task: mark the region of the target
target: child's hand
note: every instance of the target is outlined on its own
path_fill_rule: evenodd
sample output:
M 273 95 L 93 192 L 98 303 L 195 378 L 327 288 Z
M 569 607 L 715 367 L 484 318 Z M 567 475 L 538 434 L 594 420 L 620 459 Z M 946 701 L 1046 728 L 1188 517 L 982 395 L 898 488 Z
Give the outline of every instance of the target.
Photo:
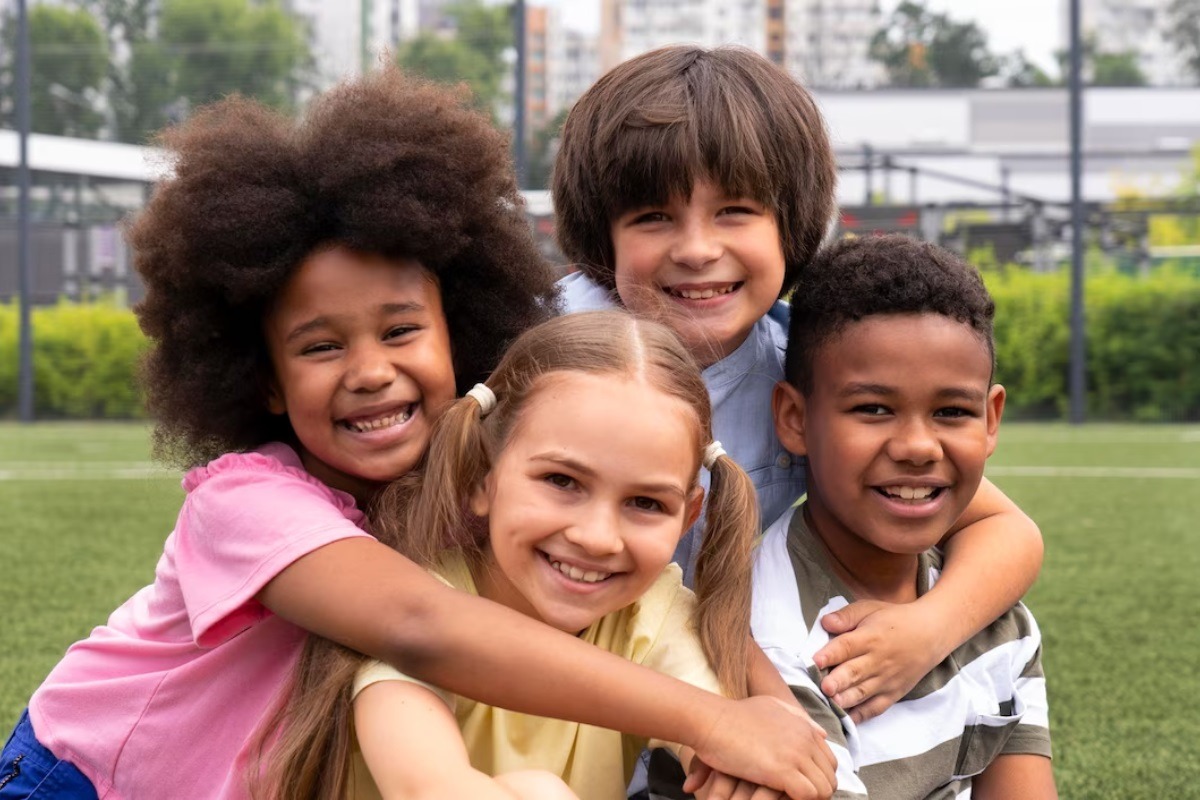
M 699 800 L 783 800 L 787 797 L 783 793 L 773 789 L 737 779 L 714 770 L 696 756 L 690 763 L 688 778 L 682 788 L 685 792 L 694 793 Z
M 815 664 L 822 669 L 837 666 L 821 683 L 821 689 L 832 701 L 849 712 L 852 720 L 858 724 L 879 715 L 905 695 L 948 654 L 938 634 L 943 627 L 935 624 L 913 604 L 894 604 L 864 599 L 825 617 L 821 621 L 825 630 L 836 637 L 814 655 Z
M 825 742 L 825 735 L 800 708 L 792 707 L 772 697 L 759 696 L 724 703 L 725 710 L 714 719 L 708 733 L 695 748 L 698 758 L 719 772 L 740 776 L 748 782 L 782 791 L 793 800 L 822 800 L 831 796 L 835 786 L 836 758 Z M 698 773 L 689 776 L 685 788 L 697 788 L 704 782 Z

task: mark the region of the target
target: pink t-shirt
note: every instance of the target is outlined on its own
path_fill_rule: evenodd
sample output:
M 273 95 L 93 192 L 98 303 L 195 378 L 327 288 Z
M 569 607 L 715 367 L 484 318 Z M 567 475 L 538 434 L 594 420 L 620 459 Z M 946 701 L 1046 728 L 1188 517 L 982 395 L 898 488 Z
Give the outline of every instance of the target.
M 247 798 L 246 775 L 250 742 L 261 720 L 277 706 L 304 643 L 304 631 L 272 614 L 254 598 L 271 579 L 300 557 L 336 540 L 369 536 L 362 530 L 363 516 L 350 495 L 331 489 L 307 473 L 293 449 L 275 442 L 252 453 L 226 455 L 188 473 L 183 480 L 186 497 L 175 528 L 166 541 L 153 582 L 130 598 L 85 640 L 73 644 L 30 701 L 30 717 L 37 739 L 59 757 L 70 760 L 94 783 L 100 798 Z

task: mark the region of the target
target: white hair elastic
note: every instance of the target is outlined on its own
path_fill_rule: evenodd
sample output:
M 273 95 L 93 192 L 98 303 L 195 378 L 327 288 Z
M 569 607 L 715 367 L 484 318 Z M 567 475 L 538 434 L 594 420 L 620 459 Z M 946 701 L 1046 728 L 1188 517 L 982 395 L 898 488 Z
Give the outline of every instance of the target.
M 727 454 L 720 442 L 716 440 L 714 440 L 704 448 L 702 461 L 703 465 L 706 469 L 711 470 L 715 464 L 718 458 Z
M 493 391 L 487 385 L 480 383 L 476 383 L 465 395 L 472 398 L 480 405 L 480 414 L 481 418 L 486 416 L 496 407 L 497 399 Z

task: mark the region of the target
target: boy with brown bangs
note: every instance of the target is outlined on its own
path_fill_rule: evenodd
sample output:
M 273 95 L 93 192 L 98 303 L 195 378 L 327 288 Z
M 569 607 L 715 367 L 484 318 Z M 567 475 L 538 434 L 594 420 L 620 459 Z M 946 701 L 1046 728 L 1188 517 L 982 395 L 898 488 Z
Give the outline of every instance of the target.
M 949 252 L 901 235 L 842 241 L 821 254 L 805 269 L 792 310 L 785 376 L 774 394 L 775 427 L 784 446 L 807 461 L 808 497 L 769 527 L 755 557 L 752 624 L 756 638 L 812 717 L 824 727 L 839 763 L 836 799 L 917 800 L 971 796 L 977 800 L 1049 800 L 1057 796 L 1051 769 L 1047 703 L 1038 626 L 1024 605 L 1016 604 L 921 678 L 914 690 L 879 716 L 864 722 L 852 719 L 818 688 L 823 675 L 812 658 L 828 638 L 819 620 L 849 603 L 868 598 L 894 603 L 914 603 L 937 582 L 943 559 L 937 548 L 974 495 L 996 442 L 1005 394 L 993 380 L 992 302 L 977 272 Z
M 774 383 L 782 379 L 789 306 L 781 300 L 822 242 L 834 214 L 835 161 L 821 115 L 811 95 L 782 69 L 746 49 L 673 46 L 642 54 L 609 71 L 580 98 L 565 121 L 552 181 L 559 244 L 580 270 L 559 282 L 567 311 L 621 306 L 668 323 L 700 361 L 713 403 L 715 435 L 755 482 L 763 519 L 775 519 L 805 490 L 804 463 L 783 447 L 768 420 Z M 826 619 L 827 630 L 839 635 L 815 656 L 821 667 L 835 667 L 821 688 L 860 720 L 876 715 L 900 697 L 955 648 L 1018 601 L 1040 569 L 1042 545 L 1038 527 L 986 479 L 960 519 L 947 546 L 947 570 L 936 590 L 907 605 L 859 604 Z M 675 553 L 690 586 L 698 543 L 694 527 Z

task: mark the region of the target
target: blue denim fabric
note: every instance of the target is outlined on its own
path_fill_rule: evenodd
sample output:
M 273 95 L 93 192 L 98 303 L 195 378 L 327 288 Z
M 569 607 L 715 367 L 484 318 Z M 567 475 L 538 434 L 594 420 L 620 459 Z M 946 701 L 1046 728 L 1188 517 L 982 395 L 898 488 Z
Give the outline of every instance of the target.
M 38 741 L 25 710 L 0 755 L 0 800 L 97 800 L 97 793 L 88 779 L 71 763 L 58 758 Z

